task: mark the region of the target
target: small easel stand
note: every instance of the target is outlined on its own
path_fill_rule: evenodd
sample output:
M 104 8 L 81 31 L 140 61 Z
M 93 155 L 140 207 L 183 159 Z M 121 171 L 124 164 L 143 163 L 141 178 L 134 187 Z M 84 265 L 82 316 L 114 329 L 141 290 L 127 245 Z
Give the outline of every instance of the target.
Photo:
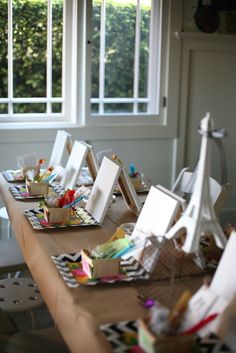
M 131 210 L 138 216 L 142 208 L 142 205 L 139 199 L 131 180 L 126 169 L 123 165 L 121 161 L 118 157 L 117 155 L 112 155 L 112 160 L 121 167 L 120 175 L 119 176 L 118 181 L 118 185 L 121 193 L 126 203 L 127 207 Z
M 89 171 L 94 182 L 95 182 L 99 169 L 99 165 L 98 161 L 94 152 L 93 146 L 83 141 L 79 141 L 82 143 L 86 146 L 88 147 L 88 151 L 86 157 L 86 161 Z
M 213 121 L 208 112 L 205 117 L 201 121 L 201 126 L 199 131 L 202 136 L 200 155 L 196 179 L 193 189 L 193 192 L 189 203 L 185 211 L 181 217 L 171 229 L 165 234 L 166 238 L 170 239 L 174 237 L 177 238 L 181 230 L 185 229 L 186 233 L 186 238 L 182 250 L 187 253 L 195 253 L 199 257 L 200 254 L 199 247 L 200 238 L 204 235 L 212 234 L 218 247 L 223 248 L 225 247 L 227 240 L 217 220 L 210 196 L 209 181 L 210 151 L 210 138 L 223 138 L 223 133 L 219 136 L 213 132 Z

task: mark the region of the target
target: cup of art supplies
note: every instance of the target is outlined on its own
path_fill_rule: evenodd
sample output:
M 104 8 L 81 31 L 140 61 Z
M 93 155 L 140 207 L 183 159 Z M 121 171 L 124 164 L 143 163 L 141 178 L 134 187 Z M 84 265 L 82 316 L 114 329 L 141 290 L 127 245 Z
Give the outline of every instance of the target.
M 143 189 L 143 187 L 142 178 L 140 173 L 136 172 L 136 169 L 134 164 L 130 164 L 129 167 L 129 175 L 133 185 L 136 191 L 139 191 Z
M 74 196 L 75 192 L 75 190 L 68 190 L 62 195 L 44 196 L 44 200 L 41 205 L 43 207 L 44 211 L 44 217 L 48 223 L 54 224 L 59 223 L 65 223 L 69 222 L 70 218 L 73 213 L 75 200 Z
M 42 196 L 48 194 L 48 192 L 49 184 L 44 182 L 30 181 L 27 178 L 26 180 L 26 189 L 29 194 L 29 195 L 34 196 Z
M 178 329 L 185 311 L 187 308 L 187 304 L 191 296 L 191 292 L 187 291 L 182 294 L 182 295 L 172 310 L 166 308 L 157 302 L 151 307 L 149 316 L 139 320 L 138 329 L 138 338 L 139 346 L 147 353 L 174 353 L 178 352 L 185 353 L 190 353 L 193 344 L 195 340 L 195 336 L 191 334 L 185 335 L 178 332 Z
M 42 165 L 44 164 L 46 160 L 43 158 L 42 158 L 37 161 L 33 162 L 33 159 L 32 162 L 28 161 L 26 163 L 28 164 L 22 164 L 20 168 L 24 176 L 33 179 L 37 179 L 40 177 L 40 173 Z
M 55 197 L 49 197 L 47 202 L 46 199 L 43 206 L 44 213 L 44 217 L 47 222 L 52 224 L 56 224 L 65 223 L 69 221 L 70 220 L 71 210 L 70 208 L 60 207 L 58 205 L 58 196 L 53 196 Z
M 36 167 L 32 169 L 28 169 L 24 171 L 25 183 L 26 189 L 30 196 L 42 196 L 48 194 L 48 192 L 49 184 L 46 182 L 40 180 L 39 169 L 40 168 Z
M 113 277 L 118 275 L 120 271 L 120 258 L 114 259 L 97 259 L 92 257 L 90 252 L 89 251 L 84 249 L 85 250 L 81 250 L 82 262 L 83 269 L 89 278 Z
M 40 170 L 41 166 L 45 161 L 44 159 L 40 159 L 34 167 L 24 167 L 22 171 L 25 178 L 25 183 L 27 192 L 32 196 L 42 196 L 47 194 L 49 186 L 48 182 L 45 182 L 41 180 L 40 174 Z
M 69 222 L 71 214 L 71 209 L 67 208 L 51 207 L 49 207 L 45 205 L 44 208 L 44 216 L 47 222 L 51 224 L 56 224 L 65 223 Z
M 108 241 L 107 243 L 99 245 L 92 250 L 91 251 L 84 249 L 81 252 L 82 260 L 82 264 L 84 272 L 91 278 L 113 277 L 119 275 L 120 271 L 120 264 L 121 256 L 125 253 L 131 249 L 132 245 L 130 241 L 124 238 L 120 238 L 112 241 Z

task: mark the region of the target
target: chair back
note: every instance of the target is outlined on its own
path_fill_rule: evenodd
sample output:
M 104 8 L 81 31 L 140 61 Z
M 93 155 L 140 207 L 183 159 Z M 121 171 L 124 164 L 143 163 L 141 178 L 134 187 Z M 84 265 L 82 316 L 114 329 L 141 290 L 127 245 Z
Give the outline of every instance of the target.
M 188 198 L 192 194 L 194 185 L 196 178 L 196 168 L 193 172 L 188 168 L 184 168 L 180 173 L 174 184 L 172 188 L 172 192 L 176 193 L 182 197 Z M 209 176 L 210 197 L 215 210 L 216 214 L 221 210 L 228 196 L 228 194 L 231 188 L 230 183 L 223 180 L 221 184 L 213 178 Z
M 188 168 L 184 168 L 180 173 L 174 185 L 173 184 L 172 192 L 176 193 L 183 197 L 184 196 L 186 196 L 186 194 L 190 194 L 193 192 L 193 188 L 195 181 L 195 172 L 191 172 Z M 223 189 L 222 185 L 217 182 L 216 180 L 211 177 L 209 178 L 210 188 L 210 194 L 213 206 L 214 205 L 215 205 Z
M 216 214 L 218 214 L 222 208 L 226 200 L 231 189 L 231 185 L 228 181 L 227 167 L 226 160 L 226 156 L 224 146 L 222 140 L 223 135 L 224 131 L 217 131 L 213 137 L 213 140 L 218 148 L 220 160 L 220 164 L 221 182 L 217 182 L 214 178 L 210 177 L 209 178 L 210 195 Z M 196 180 L 198 166 L 198 162 L 192 172 L 189 167 L 182 169 L 172 188 L 172 192 L 176 193 L 183 197 L 188 197 L 193 192 L 193 188 Z

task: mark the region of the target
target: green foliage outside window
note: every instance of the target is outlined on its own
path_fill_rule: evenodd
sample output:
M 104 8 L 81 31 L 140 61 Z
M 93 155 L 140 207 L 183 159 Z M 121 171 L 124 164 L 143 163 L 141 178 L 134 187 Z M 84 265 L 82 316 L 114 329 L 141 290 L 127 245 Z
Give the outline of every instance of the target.
M 46 71 L 47 49 L 47 0 L 13 0 L 13 97 L 19 98 L 32 97 L 46 97 Z M 106 17 L 105 78 L 105 97 L 132 97 L 133 93 L 135 26 L 136 6 L 133 0 L 121 2 L 113 0 L 107 0 Z M 62 41 L 63 25 L 62 18 L 63 0 L 53 0 L 53 24 L 52 33 L 53 37 L 52 54 L 52 97 L 61 97 L 62 69 Z M 8 72 L 7 53 L 8 47 L 7 30 L 7 0 L 0 0 L 0 98 L 8 98 Z M 150 6 L 146 5 L 142 9 L 141 23 L 140 64 L 139 96 L 145 97 L 147 92 L 146 84 L 147 80 L 148 55 L 149 47 L 148 39 L 149 35 Z M 93 35 L 92 68 L 92 98 L 98 97 L 99 91 L 99 54 L 100 32 L 100 0 L 94 0 L 93 5 Z M 42 112 L 42 104 L 19 104 L 14 111 L 18 113 L 33 112 Z M 4 111 L 6 105 L 0 103 L 0 113 Z
M 13 98 L 46 97 L 46 73 L 47 51 L 47 1 L 43 0 L 13 0 Z M 53 17 L 52 36 L 52 97 L 61 97 L 62 71 L 62 10 L 62 0 L 53 0 L 52 17 Z M 8 70 L 7 55 L 8 47 L 7 0 L 0 0 L 0 38 L 1 42 L 0 49 L 0 98 L 8 98 Z M 39 103 L 33 103 L 29 104 L 15 104 L 14 109 L 14 113 L 26 113 L 30 112 L 39 113 L 45 112 L 45 104 Z M 0 113 L 4 105 L 0 106 Z
M 105 31 L 106 35 L 105 42 L 105 88 L 104 97 L 133 97 L 134 61 L 135 30 L 136 12 L 136 1 L 126 1 L 106 0 L 106 26 Z M 146 4 L 142 4 L 141 11 L 140 51 L 139 86 L 139 97 L 147 97 L 147 73 L 148 67 L 149 45 L 150 17 L 150 1 L 146 1 Z M 100 0 L 93 0 L 93 56 L 92 61 L 93 65 L 92 90 L 92 97 L 96 99 L 99 95 L 99 61 L 100 25 Z

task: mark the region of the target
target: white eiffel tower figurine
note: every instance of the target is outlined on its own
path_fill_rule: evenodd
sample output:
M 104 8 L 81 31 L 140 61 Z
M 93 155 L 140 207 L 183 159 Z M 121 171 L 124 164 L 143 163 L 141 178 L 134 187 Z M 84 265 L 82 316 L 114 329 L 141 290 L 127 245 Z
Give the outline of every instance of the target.
M 199 253 L 199 244 L 201 236 L 212 234 L 218 247 L 223 248 L 226 244 L 227 240 L 217 220 L 211 200 L 210 194 L 209 177 L 211 132 L 213 131 L 213 121 L 208 112 L 205 117 L 201 121 L 200 132 L 202 136 L 200 155 L 195 183 L 193 187 L 192 195 L 188 205 L 185 211 L 181 217 L 169 231 L 164 236 L 169 239 L 178 237 L 180 232 L 184 229 L 186 232 L 186 236 L 185 241 L 181 249 L 187 253 Z

